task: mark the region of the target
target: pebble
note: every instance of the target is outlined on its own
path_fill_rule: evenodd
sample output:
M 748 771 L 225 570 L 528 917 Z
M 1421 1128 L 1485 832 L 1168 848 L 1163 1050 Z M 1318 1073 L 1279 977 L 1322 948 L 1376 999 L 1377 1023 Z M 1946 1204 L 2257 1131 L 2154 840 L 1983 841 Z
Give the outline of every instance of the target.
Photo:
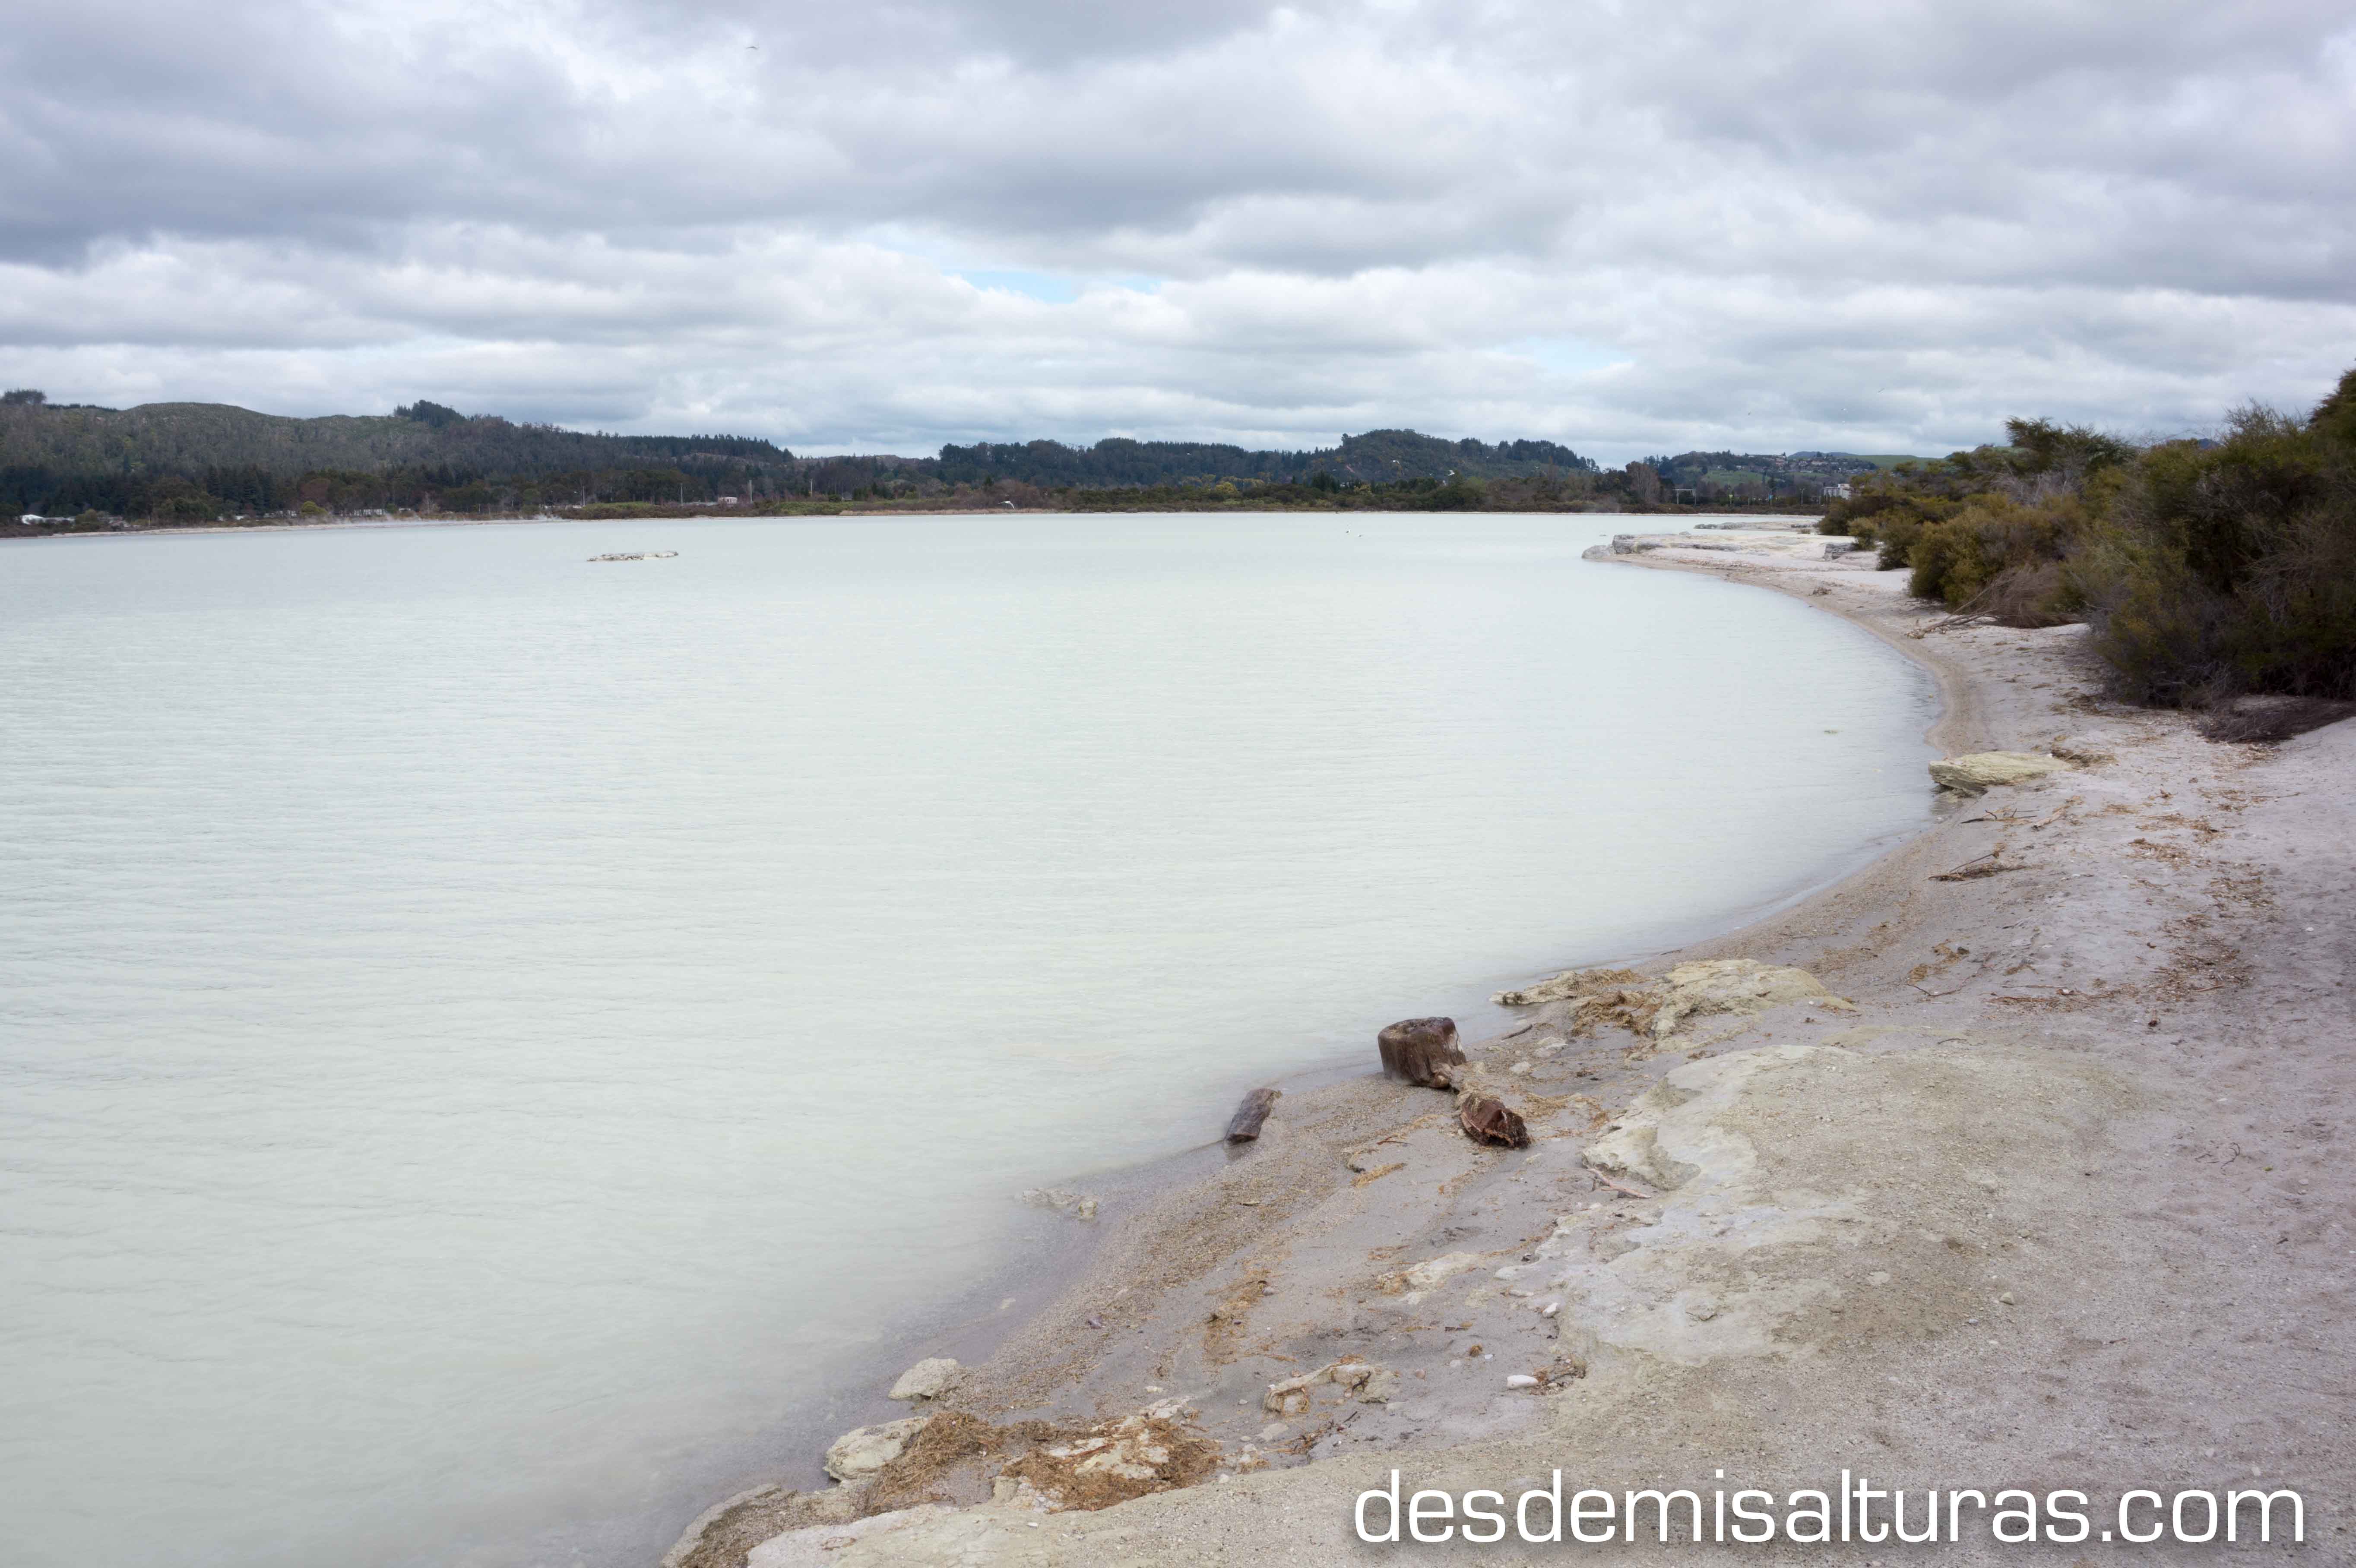
M 2013 1293 L 2006 1292 L 1999 1295 L 1997 1298 L 1999 1304 L 2008 1306 L 2017 1305 Z
M 1538 1381 L 1535 1376 L 1525 1374 L 1511 1374 L 1505 1381 L 1505 1386 L 1510 1389 L 1519 1389 L 1537 1387 Z

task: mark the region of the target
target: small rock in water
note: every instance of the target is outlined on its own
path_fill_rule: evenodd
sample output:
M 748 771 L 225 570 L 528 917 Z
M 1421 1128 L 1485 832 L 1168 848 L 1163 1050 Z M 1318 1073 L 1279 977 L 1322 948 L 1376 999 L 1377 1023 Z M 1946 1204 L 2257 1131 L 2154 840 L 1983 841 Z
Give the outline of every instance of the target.
M 1273 1087 L 1262 1087 L 1248 1093 L 1237 1107 L 1226 1129 L 1225 1137 L 1229 1144 L 1257 1140 L 1266 1119 L 1282 1092 Z
M 958 1361 L 947 1358 L 929 1358 L 921 1360 L 903 1373 L 886 1396 L 896 1401 L 925 1401 L 939 1398 L 954 1383 L 961 1369 Z
M 1098 1217 L 1098 1200 L 1094 1197 L 1059 1189 L 1033 1189 L 1020 1194 L 1022 1202 L 1031 1206 L 1061 1212 L 1077 1220 L 1092 1221 Z
M 1378 1033 L 1378 1050 L 1385 1072 L 1418 1086 L 1445 1088 L 1454 1085 L 1451 1069 L 1464 1065 L 1467 1060 L 1457 1045 L 1457 1029 L 1452 1018 L 1436 1017 L 1403 1020 L 1387 1027 Z

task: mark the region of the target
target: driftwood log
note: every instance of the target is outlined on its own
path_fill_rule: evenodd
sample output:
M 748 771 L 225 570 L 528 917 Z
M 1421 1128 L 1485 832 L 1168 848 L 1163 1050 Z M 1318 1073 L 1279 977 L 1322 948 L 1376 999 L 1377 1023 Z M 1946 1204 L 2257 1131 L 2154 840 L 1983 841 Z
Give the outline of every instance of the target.
M 1452 1068 L 1463 1065 L 1467 1060 L 1457 1045 L 1457 1028 L 1451 1018 L 1435 1017 L 1403 1020 L 1384 1028 L 1378 1035 L 1378 1047 L 1385 1073 L 1415 1085 L 1438 1088 L 1452 1087 Z
M 1266 1118 L 1282 1092 L 1273 1087 L 1261 1087 L 1248 1093 L 1237 1107 L 1226 1129 L 1225 1139 L 1230 1144 L 1257 1140 Z
M 1519 1148 L 1527 1147 L 1531 1140 L 1523 1118 L 1494 1097 L 1477 1094 L 1461 1095 L 1458 1106 L 1458 1119 L 1464 1133 L 1476 1143 L 1495 1147 Z

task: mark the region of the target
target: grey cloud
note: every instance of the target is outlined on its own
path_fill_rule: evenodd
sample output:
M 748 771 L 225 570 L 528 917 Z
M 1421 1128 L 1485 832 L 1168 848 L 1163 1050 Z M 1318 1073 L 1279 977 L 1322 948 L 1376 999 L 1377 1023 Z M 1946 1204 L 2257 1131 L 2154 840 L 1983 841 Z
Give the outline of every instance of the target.
M 0 378 L 105 401 L 198 394 L 316 412 L 430 396 L 466 407 L 647 428 L 724 421 L 822 448 L 1024 434 L 1186 434 L 1312 441 L 1377 422 L 1556 436 L 1612 456 L 1683 444 L 1947 446 L 2029 408 L 2141 428 L 2203 420 L 2242 395 L 2310 400 L 2356 345 L 2345 149 L 2356 142 L 2356 31 L 2321 5 L 1772 4 L 1678 0 L 1640 7 L 1413 4 L 1123 5 L 1047 0 L 847 6 L 267 0 L 208 13 L 127 0 L 19 0 L 0 46 Z M 1077 303 L 1054 306 L 973 289 L 957 269 L 1025 268 L 1084 281 Z M 1622 362 L 1595 372 L 1548 371 L 1515 344 L 1575 337 Z M 1086 282 L 1119 276 L 1162 280 L 1151 297 Z

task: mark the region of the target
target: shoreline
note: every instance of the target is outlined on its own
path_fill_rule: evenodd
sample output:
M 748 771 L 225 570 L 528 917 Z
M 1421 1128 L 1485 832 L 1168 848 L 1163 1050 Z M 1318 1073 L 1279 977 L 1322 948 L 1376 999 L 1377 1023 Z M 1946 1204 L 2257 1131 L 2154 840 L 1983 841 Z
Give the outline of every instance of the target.
M 0 525 L 0 543 L 31 540 L 134 538 L 241 536 L 284 532 L 352 531 L 550 523 L 624 524 L 710 521 L 787 522 L 814 519 L 976 517 L 1275 515 L 1296 516 L 1483 516 L 1483 511 L 1443 512 L 1409 509 L 1266 506 L 1112 508 L 1072 507 L 867 507 L 846 502 L 794 513 L 729 509 L 631 517 L 580 517 L 547 513 L 495 517 L 465 515 L 372 518 L 348 517 L 183 525 L 127 525 L 120 528 L 38 529 Z M 1726 521 L 1696 526 L 1730 528 L 1744 520 L 1770 520 L 1786 528 L 1813 527 L 1817 514 L 1691 508 L 1640 513 L 1582 507 L 1536 512 L 1503 511 L 1490 515 L 1622 517 L 1645 519 L 1714 517 Z
M 893 1404 L 882 1395 L 898 1370 L 922 1360 L 947 1356 L 975 1366 L 1033 1328 L 1050 1307 L 1086 1281 L 1109 1232 L 1152 1204 L 1219 1174 L 1227 1164 L 1249 1155 L 1228 1148 L 1211 1126 L 1204 1142 L 1141 1161 L 1068 1173 L 1061 1186 L 1096 1200 L 1103 1206 L 1098 1222 L 1072 1225 L 1066 1237 L 1031 1240 L 988 1274 L 958 1292 L 971 1308 L 894 1342 L 898 1355 L 887 1364 L 869 1356 L 867 1398 L 825 1396 L 818 1401 L 841 1426 L 887 1422 L 909 1413 L 909 1406 Z M 1879 839 L 1798 890 L 1745 912 L 1731 927 L 1716 917 L 1697 917 L 1676 946 L 1595 955 L 1596 964 L 1638 964 L 1656 961 L 1773 920 L 1866 872 L 1933 825 L 1929 820 L 1897 836 Z M 829 1488 L 819 1455 L 831 1428 L 786 1467 L 771 1464 L 761 1476 L 698 1515 L 662 1562 L 704 1568 L 691 1548 L 734 1508 L 772 1497 L 780 1488 Z M 1354 1053 L 1305 1063 L 1277 1076 L 1237 1077 L 1231 1090 L 1238 1100 L 1260 1083 L 1277 1088 L 1292 1100 L 1365 1078 L 1365 1062 Z M 1942 670 L 1911 644 L 1882 638 L 1937 678 Z M 1482 1002 L 1478 1008 L 1504 1029 L 1514 1021 L 1505 1011 Z M 1750 514 L 1780 531 L 1794 526 L 1772 514 Z M 1944 697 L 1929 732 L 1935 734 L 1947 717 Z M 811 1433 L 815 1422 L 802 1415 L 786 1424 Z M 830 1380 L 830 1387 L 850 1387 L 851 1376 Z M 1879 628 L 1844 615 L 1879 636 Z
M 2030 1476 L 2090 1488 L 2268 1476 L 2308 1492 L 2308 1528 L 2328 1540 L 2356 1468 L 2319 1371 L 2356 1352 L 2347 1178 L 2335 1165 L 2247 1152 L 2331 1141 L 2356 1070 L 2332 1060 L 2356 940 L 2333 921 L 2347 878 L 2356 726 L 2342 724 L 2273 748 L 2211 745 L 2179 717 L 2104 703 L 2073 628 L 1943 630 L 1864 561 L 1802 560 L 1813 535 L 1659 541 L 1621 560 L 1772 586 L 1859 624 L 1933 669 L 1945 706 L 1932 732 L 1943 752 L 2046 745 L 2060 771 L 1964 802 L 1863 868 L 1762 919 L 1637 966 L 1622 997 L 1665 997 L 1666 960 L 1740 962 L 1822 983 L 1755 1013 L 1723 997 L 1668 1029 L 1622 1029 L 1573 995 L 1523 1009 L 1522 1025 L 1467 1049 L 1470 1084 L 1520 1108 L 1534 1137 L 1526 1151 L 1483 1150 L 1454 1129 L 1450 1096 L 1357 1072 L 1280 1099 L 1258 1146 L 1107 1221 L 1076 1282 L 931 1403 L 929 1423 L 864 1486 L 722 1505 L 665 1560 L 676 1568 L 837 1563 L 1328 1561 L 1348 1550 L 1348 1499 L 1398 1467 L 1420 1485 L 1502 1487 L 1559 1465 L 1599 1485 L 1708 1485 L 1711 1467 L 1762 1482 L 1858 1467 L 1921 1487 Z M 1192 1445 L 1189 1474 L 1141 1466 L 1129 1499 L 1078 1496 L 1068 1456 L 1092 1444 L 1134 1456 L 1139 1432 Z

